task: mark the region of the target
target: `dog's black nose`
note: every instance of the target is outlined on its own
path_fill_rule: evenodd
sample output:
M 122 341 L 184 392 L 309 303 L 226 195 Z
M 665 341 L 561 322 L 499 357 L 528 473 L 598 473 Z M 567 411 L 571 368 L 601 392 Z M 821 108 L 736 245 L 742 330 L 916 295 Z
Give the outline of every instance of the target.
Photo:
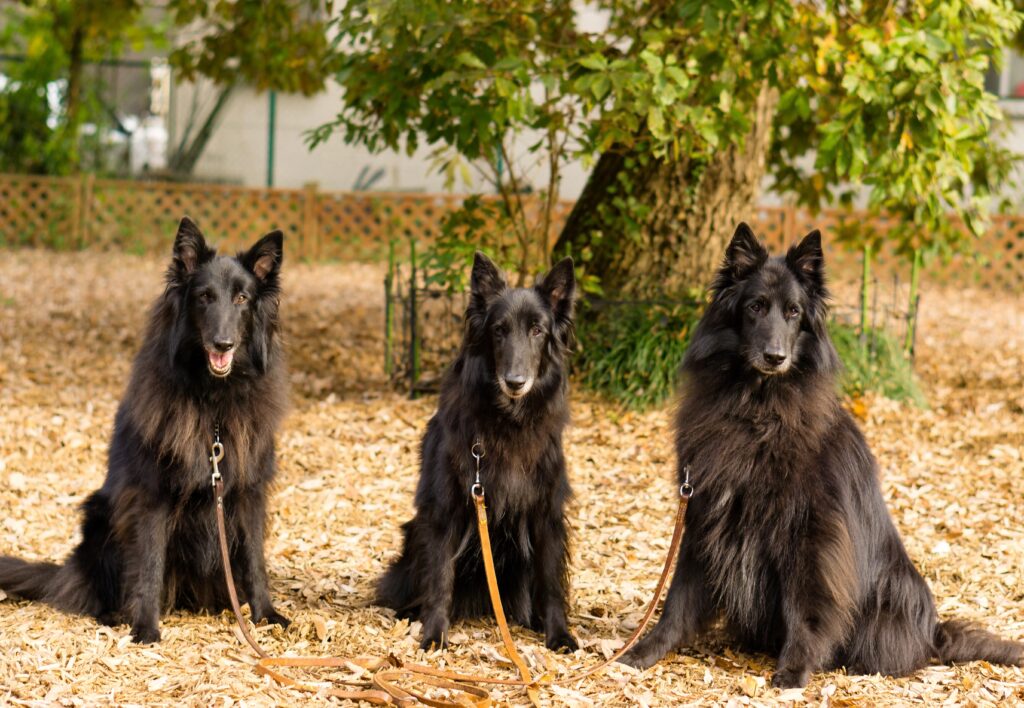
M 227 352 L 234 348 L 234 343 L 232 340 L 224 339 L 218 339 L 214 341 L 214 347 L 220 352 Z
M 504 378 L 505 383 L 511 391 L 517 391 L 523 388 L 527 380 L 526 376 L 518 375 L 506 375 Z
M 786 355 L 780 351 L 776 350 L 774 351 L 765 351 L 763 354 L 764 359 L 770 366 L 777 367 L 784 363 L 786 359 Z

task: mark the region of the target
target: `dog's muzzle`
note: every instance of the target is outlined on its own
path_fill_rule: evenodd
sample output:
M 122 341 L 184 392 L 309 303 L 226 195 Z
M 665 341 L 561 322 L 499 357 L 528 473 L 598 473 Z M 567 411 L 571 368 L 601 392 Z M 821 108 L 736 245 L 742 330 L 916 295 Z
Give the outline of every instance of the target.
M 506 396 L 513 400 L 521 398 L 527 394 L 532 388 L 534 381 L 533 377 L 501 376 L 498 380 L 499 387 Z

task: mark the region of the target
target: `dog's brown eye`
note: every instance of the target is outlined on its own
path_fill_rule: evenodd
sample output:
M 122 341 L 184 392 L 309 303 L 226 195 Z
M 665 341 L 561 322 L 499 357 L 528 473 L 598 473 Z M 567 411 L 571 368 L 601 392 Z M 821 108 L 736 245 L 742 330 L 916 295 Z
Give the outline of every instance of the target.
M 754 313 L 759 313 L 762 309 L 762 303 L 755 301 L 749 305 L 750 311 Z
M 538 325 L 534 325 L 530 331 L 531 336 L 536 337 L 540 336 L 543 332 L 542 328 Z
M 202 293 L 198 296 L 198 300 L 200 304 L 207 305 L 213 301 L 213 297 L 208 293 Z
M 799 307 L 795 305 L 792 305 L 788 308 L 787 313 L 790 318 L 794 318 L 800 315 L 800 311 Z
M 237 305 L 244 304 L 247 300 L 247 296 L 243 293 L 239 293 L 235 295 L 233 302 Z

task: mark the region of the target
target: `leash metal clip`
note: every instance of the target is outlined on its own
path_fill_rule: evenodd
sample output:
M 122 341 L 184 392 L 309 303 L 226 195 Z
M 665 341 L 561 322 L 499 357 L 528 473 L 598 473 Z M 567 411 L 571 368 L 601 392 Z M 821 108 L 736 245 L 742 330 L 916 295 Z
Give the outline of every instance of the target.
M 473 445 L 471 449 L 471 453 L 475 460 L 476 466 L 476 473 L 475 482 L 471 487 L 471 495 L 475 498 L 482 498 L 484 495 L 484 488 L 481 482 L 480 475 L 481 461 L 485 454 L 484 446 L 481 441 L 477 440 Z
M 211 455 L 209 459 L 212 465 L 213 471 L 211 477 L 212 484 L 215 488 L 222 479 L 218 464 L 224 458 L 224 448 L 221 442 L 219 432 L 219 423 L 215 425 L 215 438 L 211 448 Z
M 213 470 L 211 477 L 211 481 L 214 487 L 223 479 L 219 469 L 218 463 L 224 458 L 224 449 L 222 443 L 218 442 L 213 443 L 211 450 L 212 454 L 210 458 L 209 458 L 212 464 Z
M 688 499 L 693 496 L 694 490 L 689 480 L 690 478 L 690 465 L 685 465 L 683 469 L 685 475 L 684 480 L 679 489 L 679 493 L 681 497 Z

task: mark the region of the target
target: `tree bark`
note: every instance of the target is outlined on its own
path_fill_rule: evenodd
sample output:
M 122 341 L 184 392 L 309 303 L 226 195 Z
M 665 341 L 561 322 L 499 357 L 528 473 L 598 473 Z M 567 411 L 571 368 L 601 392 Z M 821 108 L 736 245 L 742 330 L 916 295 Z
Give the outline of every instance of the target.
M 80 162 L 78 138 L 81 119 L 82 89 L 84 65 L 84 52 L 85 32 L 82 26 L 73 19 L 73 27 L 67 49 L 69 62 L 68 79 L 64 103 L 64 119 L 62 129 L 62 139 L 68 147 L 68 169 L 73 172 L 77 172 Z
M 191 139 L 191 119 L 178 146 L 168 160 L 168 169 L 174 173 L 188 175 L 192 173 L 215 130 L 219 116 L 226 105 L 235 88 L 235 84 L 229 84 L 221 87 L 216 100 L 203 122 L 195 137 Z
M 750 131 L 742 142 L 720 148 L 708 159 L 691 159 L 687 156 L 643 160 L 637 155 L 608 152 L 601 156 L 555 245 L 555 253 L 588 254 L 583 259 L 586 271 L 599 277 L 606 297 L 623 299 L 683 296 L 706 287 L 720 263 L 726 245 L 739 220 L 751 217 L 765 176 L 778 92 L 765 84 L 755 102 Z M 623 233 L 629 210 L 612 199 L 612 190 L 625 181 L 631 185 L 630 194 L 649 210 L 630 233 Z

